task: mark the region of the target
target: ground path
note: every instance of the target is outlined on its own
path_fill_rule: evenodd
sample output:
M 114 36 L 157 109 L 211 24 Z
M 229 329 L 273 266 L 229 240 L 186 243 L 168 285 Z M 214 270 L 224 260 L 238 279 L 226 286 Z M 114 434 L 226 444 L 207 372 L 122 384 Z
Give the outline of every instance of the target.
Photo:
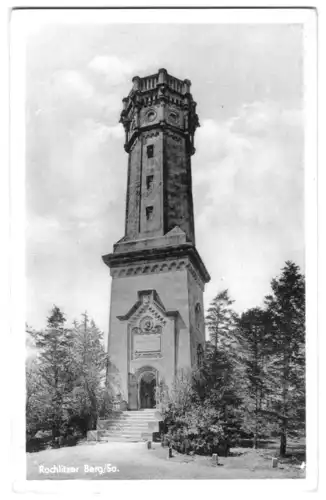
M 82 479 L 105 480 L 110 479 L 227 479 L 298 478 L 303 477 L 302 471 L 296 467 L 271 468 L 270 461 L 253 450 L 247 450 L 239 455 L 220 459 L 221 466 L 213 466 L 210 457 L 191 457 L 175 454 L 172 459 L 167 460 L 167 449 L 161 447 L 159 443 L 153 443 L 153 449 L 148 450 L 145 443 L 125 443 L 110 442 L 91 444 L 86 443 L 73 447 L 45 450 L 40 452 L 27 454 L 27 479 L 35 480 Z M 56 472 L 50 472 L 54 465 L 58 466 Z

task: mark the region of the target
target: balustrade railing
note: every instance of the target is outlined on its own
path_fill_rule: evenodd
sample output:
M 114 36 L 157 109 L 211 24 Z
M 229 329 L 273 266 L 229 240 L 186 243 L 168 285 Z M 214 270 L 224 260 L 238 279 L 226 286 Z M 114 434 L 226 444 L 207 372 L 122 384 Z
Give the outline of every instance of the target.
M 148 77 L 143 78 L 139 78 L 139 89 L 143 92 L 156 88 L 159 82 L 159 74 L 155 74 L 157 75 L 152 75 Z M 166 73 L 166 77 L 165 81 L 171 89 L 179 93 L 184 93 L 185 89 L 184 82 L 167 74 Z
M 141 91 L 144 91 L 153 89 L 157 86 L 158 82 L 158 75 L 152 75 L 152 76 L 141 79 Z

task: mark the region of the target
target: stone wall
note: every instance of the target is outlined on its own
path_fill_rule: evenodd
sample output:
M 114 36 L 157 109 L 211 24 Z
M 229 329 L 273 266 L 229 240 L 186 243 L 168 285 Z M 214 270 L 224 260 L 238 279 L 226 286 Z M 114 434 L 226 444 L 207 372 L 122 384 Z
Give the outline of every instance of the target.
M 140 139 L 135 142 L 132 150 L 129 155 L 128 172 L 127 198 L 126 203 L 126 221 L 125 228 L 126 236 L 131 239 L 138 238 L 139 228 L 140 195 L 141 183 L 142 159 L 142 140 Z
M 194 278 L 192 274 L 188 270 L 188 281 L 189 303 L 189 323 L 190 327 L 191 347 L 191 355 L 192 363 L 196 365 L 197 359 L 197 348 L 198 344 L 201 344 L 204 350 L 205 338 L 205 324 L 204 315 L 203 292 L 198 282 Z M 196 314 L 196 308 L 198 305 L 200 309 L 199 316 L 200 321 L 198 323 L 198 314 Z
M 162 168 L 163 152 L 163 137 L 162 132 L 157 131 L 148 132 L 143 135 L 142 158 L 142 163 L 143 167 L 142 171 L 141 188 L 141 200 L 140 223 L 140 238 L 143 238 L 163 235 L 163 209 L 162 211 L 163 199 L 162 197 L 163 191 L 162 185 L 163 181 Z M 153 215 L 151 220 L 146 220 L 146 207 L 153 206 Z M 152 159 L 147 157 L 147 146 L 153 146 L 154 152 Z M 147 186 L 147 176 L 153 176 L 153 184 L 148 190 Z
M 165 234 L 176 226 L 179 226 L 185 233 L 188 241 L 195 243 L 192 193 L 190 157 L 187 156 L 186 151 L 185 139 L 181 135 L 167 131 L 164 136 L 164 227 Z

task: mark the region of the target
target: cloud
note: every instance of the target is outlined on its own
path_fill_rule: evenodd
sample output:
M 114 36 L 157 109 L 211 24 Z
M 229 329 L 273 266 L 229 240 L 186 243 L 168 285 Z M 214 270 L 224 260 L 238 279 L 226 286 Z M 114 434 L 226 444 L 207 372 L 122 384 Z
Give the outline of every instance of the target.
M 93 97 L 94 91 L 92 86 L 85 78 L 80 72 L 72 70 L 62 70 L 54 72 L 51 79 L 52 87 L 53 92 L 53 88 L 59 97 L 65 97 L 65 101 L 66 100 L 74 98 L 89 99 Z
M 226 288 L 231 283 L 233 287 L 232 293 L 241 297 L 239 307 L 248 306 L 248 301 L 260 300 L 264 293 L 268 292 L 266 277 L 266 268 L 278 270 L 287 258 L 293 258 L 303 264 L 303 189 L 304 181 L 302 159 L 302 119 L 300 109 L 283 109 L 276 103 L 270 101 L 244 104 L 233 117 L 224 122 L 204 119 L 197 135 L 197 151 L 193 164 L 194 192 L 194 204 L 196 208 L 196 231 L 198 247 L 205 261 L 210 263 L 209 268 L 213 280 L 208 287 L 208 302 L 219 286 L 219 279 L 222 275 L 226 277 Z M 218 249 L 219 259 L 214 258 Z
M 131 63 L 127 61 L 114 56 L 97 55 L 89 62 L 88 67 L 95 72 L 101 75 L 103 75 L 108 83 L 113 85 L 117 85 L 126 81 L 126 80 L 130 75 L 134 68 Z
M 302 125 L 302 114 L 301 110 L 295 109 L 285 109 L 278 103 L 271 101 L 260 102 L 258 101 L 247 104 L 244 104 L 239 111 L 238 115 L 230 119 L 226 127 L 232 132 L 253 136 L 264 136 L 274 134 L 283 134 L 285 126 L 298 126 Z
M 197 134 L 197 153 L 194 159 L 194 185 L 207 184 L 206 196 L 217 203 L 215 192 L 217 185 L 220 197 L 234 195 L 243 193 L 247 200 L 247 192 L 243 187 L 252 191 L 265 191 L 263 184 L 268 180 L 278 181 L 292 178 L 294 170 L 302 166 L 297 164 L 297 159 L 302 149 L 302 135 L 300 110 L 283 110 L 276 103 L 268 102 L 255 102 L 241 106 L 236 115 L 225 122 L 219 122 L 215 120 L 204 120 Z M 288 140 L 291 135 L 291 141 Z
M 48 244 L 49 240 L 58 238 L 59 234 L 62 230 L 62 227 L 59 222 L 58 219 L 53 216 L 47 216 L 43 217 L 38 215 L 30 215 L 27 220 L 26 229 L 26 236 L 28 241 L 32 242 L 35 246 Z
M 95 145 L 104 144 L 110 139 L 115 139 L 119 140 L 123 139 L 125 135 L 124 130 L 122 125 L 118 123 L 117 125 L 113 126 L 108 126 L 102 123 L 91 120 L 87 120 L 87 129 L 94 139 Z

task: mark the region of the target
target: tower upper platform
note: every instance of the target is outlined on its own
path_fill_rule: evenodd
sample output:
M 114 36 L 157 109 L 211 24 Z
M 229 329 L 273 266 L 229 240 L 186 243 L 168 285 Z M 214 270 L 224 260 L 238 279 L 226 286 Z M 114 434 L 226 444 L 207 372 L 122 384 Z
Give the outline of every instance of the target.
M 123 109 L 121 113 L 120 121 L 123 125 L 125 130 L 125 150 L 129 152 L 135 140 L 139 135 L 142 130 L 148 130 L 154 127 L 166 127 L 187 138 L 187 153 L 192 155 L 195 151 L 194 144 L 194 137 L 195 131 L 199 124 L 198 116 L 196 112 L 196 104 L 190 92 L 191 84 L 190 80 L 181 80 L 168 74 L 167 69 L 160 69 L 158 73 L 142 78 L 135 76 L 133 79 L 133 86 L 128 96 L 123 99 Z

